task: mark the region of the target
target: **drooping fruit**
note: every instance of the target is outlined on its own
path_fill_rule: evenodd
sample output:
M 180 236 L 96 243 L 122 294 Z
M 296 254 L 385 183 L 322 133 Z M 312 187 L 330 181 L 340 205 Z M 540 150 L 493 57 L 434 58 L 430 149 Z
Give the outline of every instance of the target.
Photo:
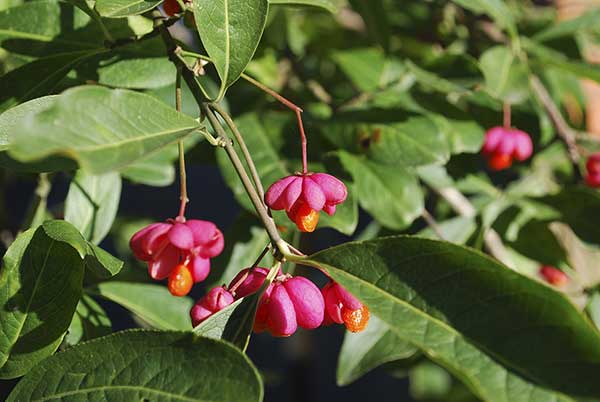
M 172 295 L 181 297 L 187 295 L 190 291 L 194 283 L 191 271 L 187 266 L 183 264 L 178 264 L 173 270 L 169 276 L 168 283 L 168 289 Z
M 354 333 L 363 331 L 366 327 L 370 318 L 370 313 L 368 308 L 365 304 L 361 308 L 353 310 L 346 308 L 342 308 L 342 317 L 344 324 L 349 331 Z

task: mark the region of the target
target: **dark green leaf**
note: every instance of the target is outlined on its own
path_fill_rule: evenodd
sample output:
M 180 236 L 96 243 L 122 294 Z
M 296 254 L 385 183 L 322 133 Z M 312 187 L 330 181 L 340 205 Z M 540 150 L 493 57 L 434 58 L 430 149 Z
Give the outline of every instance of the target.
M 330 0 L 268 0 L 269 4 L 272 5 L 300 6 L 305 6 L 319 8 L 324 9 L 334 14 L 337 12 L 337 8 L 335 4 Z
M 371 128 L 372 134 L 368 152 L 369 158 L 375 162 L 388 165 L 417 166 L 432 164 L 443 164 L 449 159 L 450 153 L 448 138 L 436 122 L 426 117 L 415 117 L 399 124 L 377 125 Z
M 112 330 L 111 321 L 106 313 L 99 304 L 86 294 L 82 298 L 79 302 L 65 338 L 65 342 L 70 345 L 74 345 L 80 342 L 89 340 L 110 334 Z
M 121 18 L 133 15 L 141 14 L 152 9 L 161 3 L 162 0 L 96 0 L 96 8 L 99 14 L 102 16 L 110 18 Z
M 0 77 L 0 85 L 3 89 L 0 95 L 0 111 L 5 110 L 17 104 L 25 101 L 52 93 L 71 70 L 84 60 L 106 50 L 87 50 L 68 53 L 63 53 L 39 59 L 24 65 Z
M 570 73 L 582 78 L 588 78 L 600 82 L 600 68 L 599 66 L 583 62 L 576 61 L 572 61 L 567 57 L 561 53 L 544 46 L 536 44 L 532 42 L 526 42 L 526 48 L 535 58 L 539 60 L 541 71 L 549 66 L 552 66 L 564 72 Z
M 173 297 L 164 284 L 154 284 L 111 281 L 98 284 L 95 288 L 89 291 L 97 295 L 121 305 L 135 314 L 150 325 L 158 329 L 171 330 L 191 330 L 191 321 L 188 314 L 194 302 L 188 297 Z
M 71 321 L 81 294 L 84 269 L 84 264 L 81 251 L 85 249 L 85 241 L 75 229 L 65 222 L 54 221 L 25 232 L 18 237 L 4 256 L 0 278 L 0 349 L 0 378 L 13 378 L 23 375 L 40 361 L 54 352 L 58 347 Z
M 309 257 L 304 263 L 322 268 L 361 300 L 401 338 L 414 344 L 432 359 L 457 375 L 480 398 L 490 401 L 525 401 L 572 400 L 561 393 L 595 399 L 600 393 L 600 385 L 595 374 L 600 368 L 600 335 L 564 296 L 544 285 L 520 275 L 479 252 L 449 243 L 409 237 L 391 237 L 370 241 L 350 243 L 328 249 Z
M 377 164 L 345 152 L 341 151 L 338 154 L 344 167 L 353 177 L 359 205 L 369 212 L 379 223 L 386 227 L 397 230 L 405 228 L 420 215 L 423 207 L 423 195 L 415 176 L 404 168 L 399 166 L 391 169 L 387 166 Z
M 456 3 L 465 8 L 470 10 L 475 13 L 484 13 L 490 16 L 497 24 L 508 32 L 513 39 L 517 40 L 518 33 L 517 31 L 515 22 L 511 10 L 505 2 L 501 0 L 452 0 Z
M 109 231 L 117 213 L 121 191 L 121 179 L 119 174 L 115 172 L 99 175 L 92 175 L 80 170 L 72 180 L 65 202 L 65 220 L 74 225 L 83 235 L 86 239 L 95 244 L 99 244 Z
M 96 174 L 119 169 L 183 138 L 193 131 L 201 127 L 199 123 L 190 117 L 177 112 L 149 95 L 125 90 L 111 90 L 103 87 L 86 86 L 70 89 L 54 101 L 51 107 L 36 115 L 27 117 L 15 130 L 15 141 L 10 150 L 11 155 L 22 161 L 30 161 L 56 154 L 68 156 L 76 160 L 83 169 Z
M 391 30 L 385 1 L 381 0 L 348 0 L 353 9 L 361 16 L 364 21 L 369 38 L 372 42 L 380 44 L 386 51 L 389 50 L 389 44 L 391 36 Z
M 147 331 L 134 330 L 121 332 L 73 347 L 48 359 L 33 370 L 19 382 L 9 397 L 7 401 L 60 400 L 94 400 L 180 402 L 203 401 L 238 402 L 261 402 L 263 394 L 261 377 L 248 358 L 237 349 L 224 342 L 203 338 L 196 338 L 192 333 Z
M 375 368 L 385 363 L 410 357 L 417 353 L 418 349 L 409 343 L 400 339 L 389 329 L 388 325 L 372 314 L 367 327 L 364 331 L 357 333 L 346 332 L 340 353 L 338 358 L 337 373 L 337 384 L 341 386 L 348 385 Z
M 268 7 L 268 0 L 195 0 L 193 4 L 195 18 L 201 40 L 208 54 L 215 66 L 221 81 L 221 88 L 219 92 L 218 99 L 222 98 L 226 89 L 238 79 L 252 58 L 262 35 L 266 22 Z

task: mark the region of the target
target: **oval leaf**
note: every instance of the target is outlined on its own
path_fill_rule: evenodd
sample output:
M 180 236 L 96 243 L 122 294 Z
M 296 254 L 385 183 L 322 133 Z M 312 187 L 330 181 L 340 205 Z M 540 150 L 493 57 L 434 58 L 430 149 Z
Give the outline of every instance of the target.
M 53 101 L 51 107 L 36 115 L 26 117 L 9 135 L 16 140 L 8 151 L 12 156 L 21 161 L 30 161 L 53 155 L 65 155 L 76 160 L 84 170 L 97 174 L 119 169 L 185 137 L 194 130 L 200 128 L 200 124 L 191 117 L 178 112 L 151 96 L 128 90 L 113 90 L 101 87 L 83 86 L 68 90 Z
M 341 386 L 348 385 L 380 365 L 397 360 L 408 358 L 419 352 L 417 348 L 411 344 L 399 338 L 394 332 L 389 329 L 388 325 L 372 314 L 368 326 L 364 331 L 357 333 L 346 332 L 340 353 L 338 358 L 337 373 L 337 384 Z
M 269 4 L 272 5 L 298 6 L 304 6 L 309 7 L 320 8 L 328 11 L 334 14 L 337 12 L 337 8 L 335 4 L 330 0 L 269 0 Z
M 248 358 L 237 349 L 223 342 L 204 338 L 195 338 L 192 333 L 132 330 L 118 333 L 75 346 L 44 361 L 19 382 L 9 397 L 7 401 L 58 400 L 104 400 L 173 402 L 210 401 L 218 400 L 222 402 L 260 402 L 263 396 L 262 382 L 257 371 Z
M 109 281 L 98 284 L 96 288 L 88 290 L 90 292 L 121 305 L 135 314 L 150 325 L 158 329 L 171 330 L 188 330 L 192 329 L 189 312 L 193 304 L 192 298 L 186 297 L 173 297 L 165 286 L 148 283 L 139 283 L 129 282 Z
M 119 174 L 115 172 L 99 175 L 92 175 L 79 170 L 71 183 L 65 202 L 65 220 L 74 225 L 83 235 L 86 239 L 95 244 L 100 243 L 110 229 L 115 218 L 118 209 L 121 191 L 121 179 Z
M 96 9 L 101 16 L 112 18 L 121 18 L 133 15 L 141 14 L 152 9 L 161 3 L 163 0 L 96 0 Z
M 0 367 L 0 378 L 13 378 L 23 375 L 40 361 L 54 352 L 58 347 L 71 321 L 81 294 L 84 269 L 84 262 L 78 248 L 85 247 L 85 241 L 73 227 L 63 222 L 60 226 L 60 232 L 46 231 L 45 225 L 22 233 L 9 248 L 3 259 L 0 281 Z
M 600 335 L 563 295 L 504 266 L 477 251 L 444 242 L 401 236 L 351 243 L 328 249 L 309 257 L 304 263 L 322 268 L 361 300 L 401 338 L 414 344 L 432 359 L 460 377 L 478 396 L 487 401 L 529 401 L 570 400 L 564 393 L 582 397 L 596 398 L 600 393 L 596 374 L 600 368 Z
M 202 42 L 208 54 L 215 66 L 221 81 L 221 89 L 217 98 L 221 99 L 226 89 L 238 79 L 252 58 L 262 35 L 266 22 L 268 7 L 268 0 L 197 0 L 193 2 L 194 16 Z

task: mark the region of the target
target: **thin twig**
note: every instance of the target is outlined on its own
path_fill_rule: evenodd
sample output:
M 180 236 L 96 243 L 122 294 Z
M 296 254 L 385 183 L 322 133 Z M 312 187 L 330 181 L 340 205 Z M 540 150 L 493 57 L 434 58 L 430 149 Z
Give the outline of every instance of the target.
M 203 112 L 208 118 L 210 123 L 218 135 L 223 141 L 225 149 L 245 189 L 269 236 L 274 247 L 281 251 L 284 255 L 288 253 L 287 244 L 282 240 L 273 220 L 269 215 L 262 201 L 253 186 L 241 162 L 226 133 L 211 109 L 207 104 L 203 103 L 200 106 Z
M 185 161 L 185 152 L 183 140 L 178 141 L 179 164 L 180 184 L 180 207 L 178 217 L 178 219 L 184 219 L 186 205 L 189 201 L 187 194 L 187 185 Z M 181 112 L 182 105 L 181 76 L 182 66 L 177 66 L 176 84 L 176 88 L 175 92 L 176 96 L 176 111 Z
M 476 209 L 466 197 L 459 191 L 452 187 L 446 187 L 440 188 L 430 187 L 436 192 L 460 215 L 466 217 L 475 217 L 476 213 Z M 495 230 L 490 227 L 484 234 L 484 243 L 486 248 L 490 254 L 510 268 L 514 268 L 512 259 L 503 243 L 501 238 Z
M 275 91 L 269 88 L 253 78 L 243 73 L 242 72 L 241 77 L 257 87 L 268 94 L 272 96 L 284 105 L 294 111 L 297 117 L 298 124 L 301 138 L 302 154 L 302 173 L 306 174 L 308 172 L 307 161 L 307 141 L 303 125 L 301 113 L 304 111 L 292 102 L 282 96 Z
M 579 163 L 581 157 L 577 148 L 576 139 L 576 131 L 571 128 L 565 120 L 545 87 L 536 75 L 532 75 L 530 78 L 531 85 L 534 92 L 542 104 L 556 129 L 558 136 L 562 139 L 566 146 L 571 163 L 573 164 L 575 173 L 580 176 L 581 175 Z
M 438 238 L 442 240 L 447 241 L 439 225 L 432 215 L 425 209 L 423 209 L 422 214 L 423 219 L 425 220 L 427 224 L 433 231 L 438 237 Z
M 264 203 L 264 190 L 259 174 L 244 140 L 233 120 L 217 103 L 211 103 L 209 106 L 219 114 L 224 120 L 234 135 L 235 138 L 240 147 L 241 151 L 250 171 L 251 176 L 261 199 Z

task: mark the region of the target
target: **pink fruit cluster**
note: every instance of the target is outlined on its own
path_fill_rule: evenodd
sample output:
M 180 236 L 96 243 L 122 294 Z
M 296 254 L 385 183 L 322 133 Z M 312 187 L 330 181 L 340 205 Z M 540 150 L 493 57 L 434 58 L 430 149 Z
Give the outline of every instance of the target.
M 307 329 L 318 328 L 321 324 L 344 323 L 349 330 L 356 332 L 363 330 L 366 326 L 369 318 L 368 308 L 336 282 L 329 282 L 321 291 L 314 283 L 303 277 L 284 274 L 280 271 L 275 279 L 265 290 L 259 302 L 253 328 L 255 332 L 262 332 L 267 331 L 274 336 L 281 337 L 291 336 L 300 327 Z M 228 288 L 220 287 L 212 289 L 208 294 L 197 302 L 190 312 L 192 323 L 195 327 L 213 313 L 229 305 L 236 299 L 245 297 L 258 291 L 267 277 L 269 270 L 261 267 L 243 269 L 232 281 Z M 216 303 L 216 293 L 221 298 Z
M 271 185 L 265 195 L 265 202 L 272 210 L 285 210 L 288 216 L 302 232 L 312 232 L 316 227 L 321 209 L 331 216 L 335 213 L 337 205 L 345 201 L 347 194 L 346 186 L 340 180 L 329 174 L 307 172 L 309 173 L 299 173 L 282 178 Z
M 528 134 L 523 131 L 517 129 L 498 126 L 490 129 L 486 132 L 482 152 L 487 160 L 489 168 L 496 171 L 506 169 L 510 167 L 514 160 L 523 161 L 527 159 L 532 155 L 533 149 L 533 145 L 531 139 Z
M 560 286 L 564 285 L 568 282 L 568 278 L 566 274 L 560 270 L 552 266 L 548 265 L 545 265 L 540 267 L 539 271 L 539 275 L 548 283 L 555 286 Z
M 590 186 L 595 188 L 600 187 L 600 153 L 596 153 L 589 156 L 586 165 L 587 174 L 586 177 L 586 183 Z
M 189 292 L 192 283 L 185 278 L 190 278 L 195 282 L 204 281 L 210 272 L 210 259 L 218 255 L 222 252 L 224 245 L 223 235 L 213 222 L 201 220 L 185 220 L 183 217 L 162 222 L 150 224 L 134 234 L 130 240 L 130 247 L 137 258 L 148 263 L 149 275 L 156 280 L 161 280 L 169 277 L 169 289 L 179 297 L 188 293 L 184 291 L 172 291 L 176 288 L 185 289 Z M 171 283 L 178 281 L 182 286 L 177 287 Z

